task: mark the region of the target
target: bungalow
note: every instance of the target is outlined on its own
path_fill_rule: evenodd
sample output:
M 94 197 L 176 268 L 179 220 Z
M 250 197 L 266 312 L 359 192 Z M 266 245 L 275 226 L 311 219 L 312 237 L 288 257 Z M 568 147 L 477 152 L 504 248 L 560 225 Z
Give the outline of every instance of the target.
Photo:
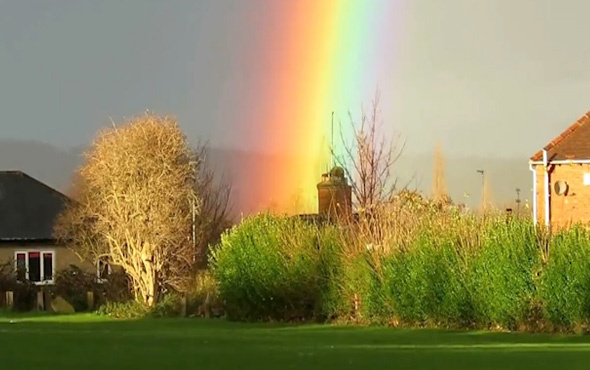
M 96 267 L 89 263 L 81 261 L 72 251 L 57 243 L 53 235 L 53 228 L 55 220 L 68 201 L 66 196 L 20 171 L 0 171 L 0 263 L 14 261 L 16 270 L 20 274 L 19 279 L 26 279 L 40 285 L 54 283 L 56 271 L 75 265 L 88 271 L 96 271 Z
M 566 227 L 574 223 L 590 223 L 590 112 L 588 112 L 561 134 L 530 158 L 529 165 L 533 175 L 533 215 L 535 223 L 540 222 L 549 227 L 555 228 Z

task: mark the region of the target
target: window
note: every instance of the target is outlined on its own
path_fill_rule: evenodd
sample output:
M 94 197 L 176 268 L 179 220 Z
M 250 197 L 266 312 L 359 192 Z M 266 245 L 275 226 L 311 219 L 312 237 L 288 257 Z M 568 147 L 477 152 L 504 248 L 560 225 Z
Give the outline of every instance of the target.
M 97 275 L 98 281 L 104 281 L 108 279 L 108 277 L 111 272 L 111 268 L 107 257 L 100 257 L 97 262 Z
M 54 256 L 54 252 L 50 251 L 20 251 L 15 253 L 17 279 L 20 281 L 28 280 L 37 284 L 52 284 L 53 280 L 55 261 Z
M 43 279 L 44 281 L 48 281 L 53 280 L 53 253 L 43 253 Z
M 16 256 L 16 269 L 17 277 L 18 281 L 22 281 L 26 280 L 26 253 L 17 253 Z

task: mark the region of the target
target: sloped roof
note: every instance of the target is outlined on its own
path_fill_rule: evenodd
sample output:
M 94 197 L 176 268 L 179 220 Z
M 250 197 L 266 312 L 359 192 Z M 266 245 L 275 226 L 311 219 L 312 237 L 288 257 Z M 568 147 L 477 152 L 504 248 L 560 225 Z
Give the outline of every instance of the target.
M 56 219 L 65 206 L 68 200 L 66 196 L 59 192 L 20 171 L 0 171 L 0 241 L 21 240 L 25 241 L 40 240 L 53 240 L 53 226 Z
M 564 131 L 546 146 L 544 148 L 548 153 L 548 161 L 559 160 L 590 160 L 590 112 L 588 112 Z M 544 160 L 542 150 L 531 157 L 531 160 L 536 162 Z

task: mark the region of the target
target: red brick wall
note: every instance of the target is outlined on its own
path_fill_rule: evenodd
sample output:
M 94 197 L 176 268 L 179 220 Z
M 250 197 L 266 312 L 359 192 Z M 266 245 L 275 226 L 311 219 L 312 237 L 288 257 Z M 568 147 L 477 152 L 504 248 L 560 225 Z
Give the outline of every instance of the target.
M 318 214 L 325 215 L 330 217 L 337 216 L 348 216 L 352 214 L 352 200 L 351 187 L 348 185 L 328 185 L 321 183 L 317 185 L 318 191 Z
M 586 164 L 566 164 L 564 165 L 553 165 L 549 167 L 550 210 L 550 218 L 552 226 L 556 228 L 567 226 L 573 222 L 590 223 L 590 185 L 584 185 L 583 182 L 584 173 L 590 173 L 590 165 Z M 540 165 L 536 167 L 537 191 L 537 215 L 539 224 L 544 224 L 545 220 L 544 195 L 544 167 Z M 554 191 L 554 184 L 558 181 L 565 181 L 568 185 L 568 191 L 566 195 L 557 195 Z

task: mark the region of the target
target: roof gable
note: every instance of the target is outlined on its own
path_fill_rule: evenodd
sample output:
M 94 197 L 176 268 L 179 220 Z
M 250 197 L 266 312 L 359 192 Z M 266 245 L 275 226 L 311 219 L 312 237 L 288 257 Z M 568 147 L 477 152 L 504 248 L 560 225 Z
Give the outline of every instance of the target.
M 53 240 L 53 228 L 55 220 L 68 201 L 67 197 L 54 189 L 19 171 L 0 171 L 0 240 Z
M 544 148 L 548 153 L 548 161 L 561 160 L 585 160 L 590 159 L 590 112 L 588 112 L 569 127 L 546 146 Z M 544 160 L 542 150 L 531 157 L 531 160 L 536 162 Z

